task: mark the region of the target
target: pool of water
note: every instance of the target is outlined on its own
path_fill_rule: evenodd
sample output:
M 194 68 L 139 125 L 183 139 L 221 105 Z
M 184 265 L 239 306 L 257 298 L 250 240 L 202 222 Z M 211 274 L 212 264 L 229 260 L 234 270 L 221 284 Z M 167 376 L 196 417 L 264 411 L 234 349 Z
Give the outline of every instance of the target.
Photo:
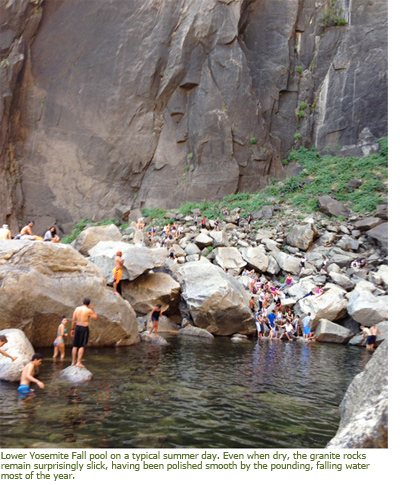
M 264 448 L 275 447 L 290 448 L 323 447 L 335 435 L 339 422 L 338 407 L 348 386 L 355 375 L 363 369 L 370 356 L 364 349 L 331 344 L 274 341 L 235 343 L 226 338 L 219 338 L 211 342 L 201 339 L 170 336 L 166 347 L 157 347 L 147 343 L 125 348 L 86 349 L 84 363 L 95 375 L 91 382 L 75 387 L 60 381 L 57 373 L 70 364 L 69 349 L 65 363 L 53 363 L 50 349 L 36 349 L 46 355 L 38 377 L 47 385 L 44 390 L 36 389 L 35 395 L 24 400 L 17 397 L 17 383 L 0 382 L 1 444 L 3 448 L 25 447 L 168 448 L 180 447 L 239 448 Z

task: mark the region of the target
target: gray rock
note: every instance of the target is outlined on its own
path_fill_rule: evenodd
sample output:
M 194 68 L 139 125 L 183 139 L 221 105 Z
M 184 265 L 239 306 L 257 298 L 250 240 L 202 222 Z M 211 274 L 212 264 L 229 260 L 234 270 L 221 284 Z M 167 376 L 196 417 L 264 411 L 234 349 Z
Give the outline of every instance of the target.
M 93 379 L 93 374 L 86 368 L 82 368 L 75 366 L 70 366 L 60 371 L 60 376 L 61 378 L 70 382 L 74 384 L 79 384 L 84 383 L 89 381 Z
M 334 438 L 328 443 L 327 448 L 388 448 L 388 345 L 385 341 L 375 352 L 373 356 L 366 366 L 365 370 L 354 378 L 347 391 L 340 406 L 341 420 L 339 428 Z
M 192 243 L 190 243 L 185 247 L 185 251 L 186 255 L 190 256 L 193 255 L 197 255 L 200 253 L 200 249 L 199 248 L 196 244 Z
M 347 236 L 344 236 L 336 243 L 338 247 L 339 247 L 345 251 L 353 250 L 354 251 L 358 251 L 360 245 L 359 241 L 350 237 L 346 235 Z
M 290 273 L 294 275 L 298 275 L 300 271 L 300 259 L 293 256 L 287 254 L 281 251 L 274 251 L 272 254 L 280 268 L 286 272 Z
M 263 206 L 260 210 L 252 212 L 252 215 L 255 220 L 264 219 L 271 219 L 274 215 L 274 206 L 270 205 Z
M 313 224 L 307 224 L 305 225 L 296 225 L 292 226 L 290 231 L 287 236 L 287 243 L 292 246 L 294 246 L 304 251 L 308 251 L 312 245 L 314 239 L 318 233 L 317 232 Z
M 230 245 L 229 240 L 227 234 L 224 230 L 220 231 L 219 231 L 214 230 L 209 233 L 209 235 L 213 240 L 213 246 L 214 248 L 221 247 L 229 247 Z
M 343 204 L 329 196 L 323 196 L 318 198 L 318 202 L 320 211 L 329 216 L 336 216 L 334 217 L 345 216 L 345 218 L 348 214 L 348 211 Z
M 362 290 L 357 287 L 349 295 L 347 310 L 354 320 L 365 326 L 369 327 L 382 321 L 388 319 L 388 296 L 376 296 L 366 290 Z
M 322 342 L 333 343 L 346 344 L 351 338 L 354 334 L 349 330 L 341 326 L 326 319 L 321 319 L 315 331 L 315 336 L 318 341 Z
M 195 239 L 195 244 L 201 249 L 205 248 L 206 247 L 213 246 L 213 239 L 207 235 L 202 233 L 200 233 Z
M 355 228 L 361 231 L 367 231 L 377 226 L 382 223 L 382 220 L 378 217 L 368 217 L 370 218 L 363 219 L 354 223 Z
M 382 321 L 376 325 L 379 330 L 379 331 L 383 333 L 383 336 L 378 333 L 376 339 L 375 346 L 378 347 L 384 340 L 388 338 L 388 322 L 386 321 Z M 366 345 L 366 341 L 367 339 L 362 332 L 356 335 L 349 341 L 349 345 L 364 346 Z
M 388 204 L 381 204 L 377 206 L 375 214 L 375 217 L 382 218 L 380 219 L 388 220 Z
M 388 223 L 383 223 L 369 230 L 366 234 L 378 244 L 383 250 L 387 251 L 388 249 Z
M 249 307 L 249 297 L 242 285 L 231 276 L 227 274 L 219 267 L 208 262 L 199 261 L 194 263 L 186 263 L 176 270 L 175 276 L 182 288 L 182 297 L 186 302 L 192 318 L 197 327 L 204 328 L 215 335 L 231 335 L 236 332 L 247 334 L 254 333 L 254 319 Z
M 0 354 L 0 379 L 8 381 L 20 381 L 22 371 L 25 365 L 31 361 L 35 352 L 33 347 L 22 330 L 16 329 L 4 329 L 0 331 L 0 335 L 5 335 L 8 341 L 2 348 L 2 350 L 8 353 L 12 357 L 18 358 L 14 361 L 9 358 Z
M 206 330 L 202 328 L 195 327 L 191 325 L 186 325 L 185 327 L 180 330 L 179 329 L 178 335 L 181 336 L 185 336 L 203 338 L 210 340 L 214 340 L 214 337 L 211 333 Z
M 351 279 L 346 276 L 342 274 L 331 271 L 329 274 L 330 278 L 334 281 L 333 282 L 347 291 L 351 291 L 356 286 L 355 283 Z
M 122 236 L 118 228 L 114 224 L 106 226 L 101 226 L 89 227 L 82 231 L 80 235 L 76 239 L 73 244 L 73 247 L 78 251 L 85 256 L 89 256 L 89 251 L 101 241 L 121 241 Z
M 140 334 L 141 341 L 144 342 L 149 343 L 153 345 L 160 346 L 165 346 L 169 345 L 167 341 L 162 337 L 159 335 L 155 336 L 154 333 L 150 334 L 146 330 L 145 332 Z
M 260 273 L 264 273 L 268 270 L 269 264 L 269 258 L 266 254 L 263 246 L 259 246 L 256 247 L 241 248 L 240 251 L 244 259 L 247 263 L 249 267 Z
M 215 250 L 215 263 L 220 266 L 224 270 L 229 270 L 229 273 L 235 276 L 239 275 L 242 270 L 246 265 L 246 263 L 243 258 L 241 254 L 237 248 L 229 247 L 220 247 Z

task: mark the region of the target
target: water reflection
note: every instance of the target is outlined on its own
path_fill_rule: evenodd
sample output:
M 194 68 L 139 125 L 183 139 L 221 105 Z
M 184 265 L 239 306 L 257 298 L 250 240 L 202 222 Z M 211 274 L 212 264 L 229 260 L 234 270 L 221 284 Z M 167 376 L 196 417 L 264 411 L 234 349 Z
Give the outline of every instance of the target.
M 56 446 L 87 447 L 278 447 L 323 447 L 335 433 L 339 420 L 337 407 L 354 375 L 363 369 L 371 355 L 362 349 L 356 349 L 343 346 L 265 340 L 234 344 L 228 339 L 217 339 L 212 342 L 174 337 L 169 338 L 170 345 L 166 347 L 155 347 L 149 344 L 117 349 L 90 349 L 85 355 L 85 363 L 94 375 L 94 380 L 81 386 L 68 386 L 57 378 L 58 372 L 69 365 L 70 361 L 54 363 L 47 357 L 41 369 L 40 379 L 46 383 L 45 391 L 38 390 L 31 400 L 17 400 L 16 384 L 0 383 L 0 407 L 4 429 L 1 442 L 4 447 Z M 50 357 L 50 350 L 44 349 L 45 356 Z

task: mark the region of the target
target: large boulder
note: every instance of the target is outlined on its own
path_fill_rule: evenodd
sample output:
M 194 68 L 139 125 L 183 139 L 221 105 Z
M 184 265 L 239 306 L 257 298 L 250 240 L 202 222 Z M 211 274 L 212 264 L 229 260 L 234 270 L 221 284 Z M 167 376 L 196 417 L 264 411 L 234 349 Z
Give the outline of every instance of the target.
M 158 333 L 176 333 L 181 327 L 175 323 L 163 314 L 163 315 L 159 320 Z M 151 322 L 150 317 L 150 312 L 143 317 L 140 317 L 143 322 L 143 330 L 144 332 L 148 331 L 149 332 L 153 326 L 153 322 Z
M 147 331 L 140 335 L 141 341 L 149 343 L 158 346 L 166 346 L 170 345 L 168 343 L 162 336 L 158 335 L 157 336 L 153 333 L 151 334 Z
M 376 296 L 368 290 L 363 290 L 358 286 L 349 294 L 347 310 L 351 317 L 359 323 L 368 327 L 388 319 L 388 295 Z
M 274 206 L 272 205 L 268 205 L 264 206 L 260 209 L 256 211 L 252 212 L 252 215 L 255 220 L 264 219 L 271 219 L 274 215 Z
M 194 243 L 201 249 L 202 249 L 206 247 L 213 246 L 213 238 L 209 237 L 207 234 L 201 233 L 195 238 Z
M 368 217 L 370 218 L 363 219 L 358 221 L 354 223 L 354 227 L 359 230 L 362 231 L 367 231 L 377 226 L 383 222 L 379 217 Z
M 331 284 L 327 284 L 324 288 L 325 293 L 318 297 L 316 296 L 312 296 L 302 299 L 295 305 L 294 310 L 296 314 L 303 315 L 311 314 L 312 324 L 310 329 L 314 330 L 321 319 L 326 319 L 333 322 L 346 316 L 347 300 L 345 296 L 346 291 L 336 285 Z
M 273 251 L 272 255 L 279 266 L 283 270 L 294 275 L 298 275 L 300 271 L 300 258 L 295 257 L 281 251 Z
M 136 315 L 130 304 L 117 295 L 107 286 L 104 276 L 98 268 L 69 245 L 12 240 L 0 242 L 0 281 L 2 296 L 2 303 L 0 307 L 0 329 L 11 328 L 18 328 L 23 330 L 33 346 L 52 346 L 57 332 L 57 328 L 64 314 L 71 321 L 74 309 L 82 303 L 84 297 L 90 298 L 98 316 L 98 321 L 91 324 L 89 345 L 98 346 L 130 345 L 138 341 L 138 336 Z M 67 327 L 69 333 L 70 323 Z
M 85 256 L 89 256 L 89 250 L 95 246 L 101 241 L 121 241 L 122 236 L 118 228 L 113 224 L 105 226 L 95 226 L 87 228 L 81 232 L 73 243 L 73 247 Z
M 287 291 L 290 296 L 295 299 L 298 300 L 303 297 L 311 291 L 316 290 L 316 284 L 313 277 L 309 275 L 309 277 L 302 278 L 296 283 L 287 288 Z
M 332 322 L 326 319 L 321 319 L 315 331 L 315 336 L 317 341 L 330 343 L 334 343 L 345 344 L 351 339 L 354 334 L 348 329 L 342 326 Z
M 215 249 L 214 253 L 215 257 L 215 263 L 225 270 L 229 270 L 227 271 L 234 276 L 239 275 L 242 270 L 246 265 L 246 263 L 243 259 L 241 254 L 237 248 L 231 247 L 220 247 Z
M 329 196 L 323 196 L 318 198 L 318 202 L 320 211 L 329 216 L 336 216 L 334 217 L 345 216 L 345 218 L 348 214 L 348 211 L 342 203 L 336 200 Z
M 388 345 L 386 340 L 375 352 L 373 356 L 366 366 L 365 370 L 354 378 L 347 391 L 340 406 L 341 420 L 339 428 L 334 438 L 328 443 L 327 448 L 388 448 Z
M 132 306 L 136 312 L 146 314 L 152 310 L 157 304 L 162 304 L 162 313 L 172 314 L 177 312 L 180 299 L 180 285 L 169 274 L 158 272 L 156 273 L 150 273 L 142 275 L 131 282 L 123 282 L 122 287 L 122 292 L 123 296 Z
M 260 273 L 266 273 L 269 267 L 269 258 L 266 254 L 263 246 L 258 246 L 256 247 L 251 247 L 241 248 L 240 251 L 244 259 L 251 268 Z
M 181 285 L 183 298 L 187 304 L 192 318 L 197 327 L 203 328 L 216 335 L 231 335 L 236 332 L 249 334 L 254 332 L 254 318 L 249 308 L 249 297 L 242 285 L 231 276 L 227 274 L 219 267 L 208 262 L 201 261 L 182 265 L 176 272 L 175 276 Z
M 348 267 L 350 264 L 358 255 L 344 251 L 337 247 L 335 247 L 330 251 L 329 256 L 329 262 L 337 264 L 338 266 L 342 268 L 344 267 Z
M 287 235 L 286 239 L 288 245 L 299 248 L 304 251 L 308 251 L 312 245 L 315 237 L 318 233 L 316 230 L 314 225 L 310 223 L 305 225 L 296 225 L 292 226 L 290 231 Z
M 333 280 L 333 282 L 347 291 L 352 291 L 350 290 L 354 289 L 355 285 L 354 281 L 342 274 L 331 271 L 328 276 Z
M 388 250 L 388 222 L 381 224 L 369 230 L 366 234 L 377 243 L 380 247 L 386 251 Z
M 14 362 L 11 359 L 0 354 L 0 379 L 8 381 L 19 381 L 20 379 L 23 368 L 27 363 L 31 361 L 35 352 L 33 347 L 22 330 L 16 329 L 8 329 L 4 330 L 0 330 L 0 335 L 5 335 L 8 341 L 1 349 L 13 357 L 18 357 Z
M 134 246 L 128 243 L 118 242 L 99 242 L 96 246 L 89 250 L 89 260 L 101 269 L 107 280 L 108 285 L 113 283 L 113 272 L 115 256 L 117 251 L 122 251 L 122 257 L 125 261 L 123 267 L 123 272 L 121 280 L 127 280 L 132 281 L 142 275 L 153 269 L 158 269 L 164 266 L 168 255 L 168 250 L 164 248 L 149 248 L 141 246 Z
M 230 243 L 227 234 L 224 230 L 220 231 L 219 231 L 214 230 L 209 233 L 209 235 L 213 240 L 213 246 L 214 248 L 221 247 L 229 247 Z

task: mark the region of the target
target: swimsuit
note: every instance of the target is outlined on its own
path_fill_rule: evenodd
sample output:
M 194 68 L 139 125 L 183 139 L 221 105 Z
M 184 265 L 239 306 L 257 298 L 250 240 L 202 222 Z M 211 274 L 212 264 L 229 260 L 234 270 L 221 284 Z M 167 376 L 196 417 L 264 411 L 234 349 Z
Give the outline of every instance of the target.
M 72 346 L 80 348 L 85 347 L 87 346 L 89 338 L 89 327 L 87 326 L 76 325 L 73 343 Z
M 31 394 L 29 393 L 33 392 L 28 385 L 20 385 L 18 388 L 17 392 L 24 395 Z
M 152 321 L 156 322 L 157 321 L 159 320 L 160 315 L 161 311 L 154 311 L 152 317 Z
M 122 275 L 122 269 L 114 267 L 113 272 L 114 283 L 119 283 Z
M 369 335 L 367 339 L 366 345 L 370 345 L 374 344 L 376 340 L 376 336 L 374 335 Z

